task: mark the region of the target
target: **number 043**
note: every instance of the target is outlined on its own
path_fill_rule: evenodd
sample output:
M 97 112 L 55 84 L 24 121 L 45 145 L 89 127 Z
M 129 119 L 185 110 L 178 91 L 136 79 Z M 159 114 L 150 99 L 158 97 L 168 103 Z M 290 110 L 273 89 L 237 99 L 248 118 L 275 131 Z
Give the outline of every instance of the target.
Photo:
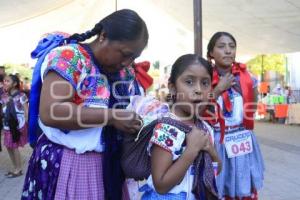
M 241 145 L 235 144 L 233 144 L 231 148 L 232 152 L 235 154 L 239 154 L 240 152 L 247 153 L 245 152 L 250 152 L 251 150 L 251 146 L 249 141 L 244 142 L 246 143 L 243 142 L 239 144 Z

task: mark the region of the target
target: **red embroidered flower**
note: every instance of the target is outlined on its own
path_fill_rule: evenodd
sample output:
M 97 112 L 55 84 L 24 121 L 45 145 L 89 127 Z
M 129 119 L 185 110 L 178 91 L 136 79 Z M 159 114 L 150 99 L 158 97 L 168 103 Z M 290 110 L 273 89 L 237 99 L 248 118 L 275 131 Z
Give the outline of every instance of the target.
M 85 101 L 83 99 L 79 97 L 77 93 L 76 92 L 73 100 L 73 102 L 77 105 L 79 105 L 83 103 Z
M 88 53 L 84 48 L 79 45 L 79 50 L 84 57 L 88 59 L 90 59 L 90 55 Z
M 173 146 L 173 140 L 172 140 L 169 138 L 167 138 L 167 140 L 165 142 L 166 145 L 169 146 Z
M 97 89 L 97 96 L 101 98 L 109 98 L 110 93 L 108 89 L 105 87 L 99 86 Z
M 79 83 L 78 82 L 80 76 L 80 72 L 76 71 L 74 71 L 73 74 L 74 79 L 75 83 Z
M 90 95 L 91 97 L 91 91 L 87 89 L 79 91 L 78 92 L 78 96 L 83 99 L 85 99 L 89 97 Z
M 68 49 L 64 50 L 63 50 L 61 54 L 61 56 L 67 60 L 71 60 L 74 56 L 74 52 Z
M 156 125 L 155 128 L 156 129 L 161 129 L 162 127 L 161 123 L 160 123 Z

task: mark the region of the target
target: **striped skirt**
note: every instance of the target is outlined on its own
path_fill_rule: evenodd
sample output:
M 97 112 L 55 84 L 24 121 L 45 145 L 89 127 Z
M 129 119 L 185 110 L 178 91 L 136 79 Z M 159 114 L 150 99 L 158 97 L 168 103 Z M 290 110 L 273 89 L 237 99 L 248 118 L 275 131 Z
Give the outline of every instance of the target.
M 16 148 L 25 146 L 28 142 L 27 129 L 27 125 L 25 124 L 20 130 L 19 128 L 20 135 L 21 133 L 20 138 L 18 142 L 13 142 L 12 135 L 12 133 L 8 130 L 3 130 L 4 137 L 4 141 L 3 141 L 5 146 L 10 149 L 16 149 Z
M 48 200 L 68 200 L 66 199 L 75 200 L 95 200 L 104 199 L 105 194 L 104 191 L 102 164 L 102 153 L 90 152 L 82 154 L 76 154 L 75 151 L 65 148 L 63 146 L 55 144 L 50 141 L 43 135 L 39 140 L 30 159 L 23 190 L 22 197 L 23 200 L 39 199 Z M 123 199 L 129 199 L 127 190 L 127 186 L 123 188 Z

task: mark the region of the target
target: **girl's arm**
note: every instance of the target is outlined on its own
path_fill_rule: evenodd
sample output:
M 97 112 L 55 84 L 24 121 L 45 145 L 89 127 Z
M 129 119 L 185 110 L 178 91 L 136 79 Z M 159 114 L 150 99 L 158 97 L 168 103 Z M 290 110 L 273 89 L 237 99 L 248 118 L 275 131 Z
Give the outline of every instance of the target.
M 193 162 L 198 154 L 198 152 L 188 149 L 186 149 L 180 157 L 174 162 L 173 162 L 171 153 L 167 151 L 156 145 L 152 146 L 151 159 L 151 170 L 153 181 L 156 191 L 161 194 L 167 193 L 169 191 L 175 186 L 181 182 L 185 175 L 189 167 Z
M 205 147 L 209 141 L 209 136 L 207 135 L 201 130 L 195 127 L 194 127 L 190 133 L 186 135 L 186 141 L 187 145 L 185 150 L 181 156 L 174 162 L 172 159 L 172 154 L 169 152 L 156 145 L 152 146 L 151 159 L 151 171 L 154 185 L 157 192 L 161 194 L 167 193 L 169 191 L 175 186 L 181 182 L 185 175 L 189 167 L 193 162 L 201 149 Z
M 137 115 L 133 112 L 129 111 L 116 109 L 96 108 L 90 108 L 77 105 L 73 103 L 73 99 L 75 94 L 75 90 L 69 82 L 64 79 L 55 72 L 49 72 L 46 76 L 44 80 L 41 93 L 40 106 L 39 112 L 41 120 L 46 126 L 55 127 L 60 129 L 75 130 L 86 128 L 109 125 L 112 125 L 121 130 L 131 133 L 135 133 L 140 127 L 140 122 Z

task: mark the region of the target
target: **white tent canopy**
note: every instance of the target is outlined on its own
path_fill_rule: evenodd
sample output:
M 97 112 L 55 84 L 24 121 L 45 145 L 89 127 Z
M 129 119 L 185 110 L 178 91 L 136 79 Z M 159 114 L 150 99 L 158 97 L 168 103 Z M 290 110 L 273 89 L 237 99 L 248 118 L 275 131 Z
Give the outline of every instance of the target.
M 217 31 L 228 31 L 236 37 L 238 44 L 238 56 L 244 56 L 265 53 L 283 53 L 300 51 L 300 0 L 203 0 L 203 31 L 204 41 L 203 54 L 205 55 L 205 45 L 213 33 Z M 15 0 L 0 0 L 0 41 L 2 45 L 0 52 L 0 64 L 6 62 L 28 62 L 30 52 L 35 46 L 38 39 L 43 33 L 60 30 L 71 33 L 76 32 L 83 32 L 90 29 L 103 17 L 115 10 L 115 1 L 109 0 Z M 149 46 L 141 58 L 153 61 L 160 60 L 164 65 L 171 64 L 175 58 L 184 53 L 193 52 L 193 0 L 117 0 L 118 9 L 129 8 L 136 10 L 144 19 L 148 26 L 150 35 Z

